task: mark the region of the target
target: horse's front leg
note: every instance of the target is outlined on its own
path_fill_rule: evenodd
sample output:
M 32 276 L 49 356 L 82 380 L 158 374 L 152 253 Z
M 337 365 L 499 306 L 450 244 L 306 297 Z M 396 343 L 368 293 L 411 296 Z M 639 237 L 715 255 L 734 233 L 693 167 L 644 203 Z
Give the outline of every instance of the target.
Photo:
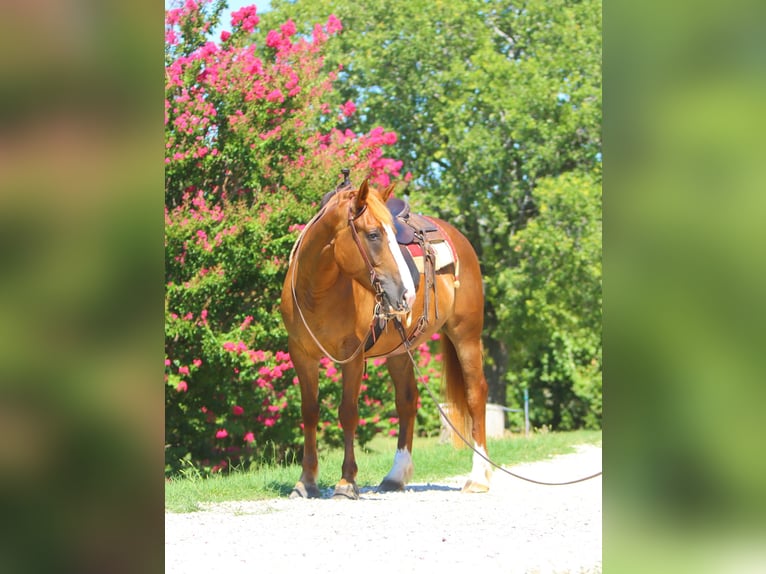
M 317 484 L 318 468 L 317 427 L 319 419 L 318 384 L 319 361 L 307 356 L 301 347 L 288 343 L 288 349 L 300 383 L 302 420 L 303 424 L 304 442 L 302 468 L 301 476 L 290 494 L 290 498 L 320 498 L 321 494 Z
M 359 490 L 356 483 L 357 467 L 354 450 L 355 435 L 358 422 L 358 403 L 364 363 L 362 355 L 358 359 L 342 366 L 343 386 L 342 398 L 339 410 L 339 418 L 344 434 L 344 458 L 342 466 L 342 476 L 335 488 L 333 498 L 345 498 L 355 500 L 359 498 Z
M 417 404 L 419 395 L 412 362 L 408 354 L 404 354 L 387 358 L 387 367 L 395 388 L 395 398 L 397 413 L 399 417 L 399 433 L 397 449 L 392 467 L 377 489 L 382 492 L 403 491 L 413 474 L 412 452 L 414 428 L 417 412 Z

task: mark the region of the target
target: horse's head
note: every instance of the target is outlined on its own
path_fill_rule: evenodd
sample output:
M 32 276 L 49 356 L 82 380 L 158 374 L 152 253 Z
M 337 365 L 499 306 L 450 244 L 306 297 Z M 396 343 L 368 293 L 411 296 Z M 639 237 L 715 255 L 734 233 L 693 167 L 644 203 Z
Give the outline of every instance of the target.
M 339 190 L 328 202 L 328 207 L 333 204 L 336 215 L 336 233 L 333 243 L 335 260 L 342 271 L 375 293 L 386 314 L 405 314 L 409 312 L 415 299 L 415 288 L 410 272 L 395 238 L 392 217 L 384 203 L 394 190 L 393 184 L 381 192 L 368 186 L 366 179 L 358 189 Z

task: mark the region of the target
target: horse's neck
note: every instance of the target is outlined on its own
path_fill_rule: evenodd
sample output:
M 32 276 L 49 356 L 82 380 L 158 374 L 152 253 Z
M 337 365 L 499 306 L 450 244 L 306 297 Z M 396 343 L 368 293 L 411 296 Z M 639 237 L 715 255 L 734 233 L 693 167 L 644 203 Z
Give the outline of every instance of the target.
M 298 272 L 296 282 L 296 287 L 298 291 L 316 300 L 325 296 L 330 292 L 338 279 L 340 271 L 334 259 L 333 251 L 330 244 L 332 237 L 332 231 L 325 226 L 318 223 L 308 230 L 301 247 L 296 255 L 296 262 L 298 266 Z

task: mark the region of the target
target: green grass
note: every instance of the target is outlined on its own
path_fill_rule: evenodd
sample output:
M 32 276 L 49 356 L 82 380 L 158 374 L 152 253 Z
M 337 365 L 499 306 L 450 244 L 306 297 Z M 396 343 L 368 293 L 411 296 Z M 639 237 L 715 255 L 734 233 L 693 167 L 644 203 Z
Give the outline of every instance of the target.
M 193 469 L 187 469 L 181 477 L 168 479 L 165 486 L 165 509 L 174 512 L 192 512 L 200 509 L 200 503 L 265 499 L 288 495 L 300 475 L 300 466 L 293 464 L 265 466 L 250 470 L 235 470 L 227 474 L 203 478 Z M 508 465 L 544 460 L 555 455 L 573 452 L 577 444 L 601 444 L 601 431 L 538 432 L 527 437 L 518 435 L 488 441 L 489 456 L 498 464 Z M 432 482 L 470 472 L 472 455 L 468 448 L 455 449 L 451 444 L 443 444 L 436 438 L 415 437 L 413 457 L 415 466 L 414 482 Z M 364 448 L 357 448 L 358 483 L 361 488 L 377 486 L 390 469 L 396 447 L 396 438 L 377 437 Z M 339 449 L 320 451 L 320 490 L 331 488 L 340 477 L 343 452 Z

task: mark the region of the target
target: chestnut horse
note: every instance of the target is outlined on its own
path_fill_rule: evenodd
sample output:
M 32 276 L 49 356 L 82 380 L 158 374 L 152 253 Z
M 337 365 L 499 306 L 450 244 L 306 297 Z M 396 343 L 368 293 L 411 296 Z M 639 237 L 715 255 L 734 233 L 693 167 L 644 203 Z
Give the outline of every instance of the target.
M 366 358 L 387 357 L 387 367 L 395 388 L 395 402 L 399 420 L 398 446 L 392 468 L 379 486 L 380 491 L 403 491 L 413 472 L 412 454 L 413 434 L 419 395 L 412 361 L 403 344 L 402 334 L 416 333 L 410 319 L 416 318 L 420 334 L 410 342 L 415 347 L 440 331 L 450 421 L 467 437 L 471 432 L 476 450 L 486 456 L 485 411 L 488 388 L 483 372 L 481 334 L 483 326 L 483 287 L 478 259 L 469 241 L 451 225 L 434 217 L 427 219 L 445 234 L 459 264 L 459 281 L 453 273 L 434 274 L 435 286 L 423 279 L 415 290 L 413 278 L 395 240 L 392 217 L 385 204 L 395 186 L 381 192 L 368 186 L 367 180 L 357 189 L 348 184 L 327 195 L 318 214 L 307 224 L 293 249 L 281 297 L 281 312 L 288 334 L 288 349 L 300 383 L 304 441 L 302 473 L 290 497 L 319 498 L 317 439 L 319 416 L 318 382 L 320 359 L 325 356 L 342 365 L 342 399 L 338 414 L 344 435 L 345 450 L 341 478 L 335 488 L 334 497 L 359 499 L 354 444 L 361 384 Z M 472 471 L 463 491 L 484 492 L 488 490 L 492 467 L 480 456 L 474 453 Z M 375 323 L 386 326 L 369 346 L 370 334 Z M 427 288 L 432 294 L 430 304 L 425 301 Z M 391 327 L 396 320 L 401 326 Z

